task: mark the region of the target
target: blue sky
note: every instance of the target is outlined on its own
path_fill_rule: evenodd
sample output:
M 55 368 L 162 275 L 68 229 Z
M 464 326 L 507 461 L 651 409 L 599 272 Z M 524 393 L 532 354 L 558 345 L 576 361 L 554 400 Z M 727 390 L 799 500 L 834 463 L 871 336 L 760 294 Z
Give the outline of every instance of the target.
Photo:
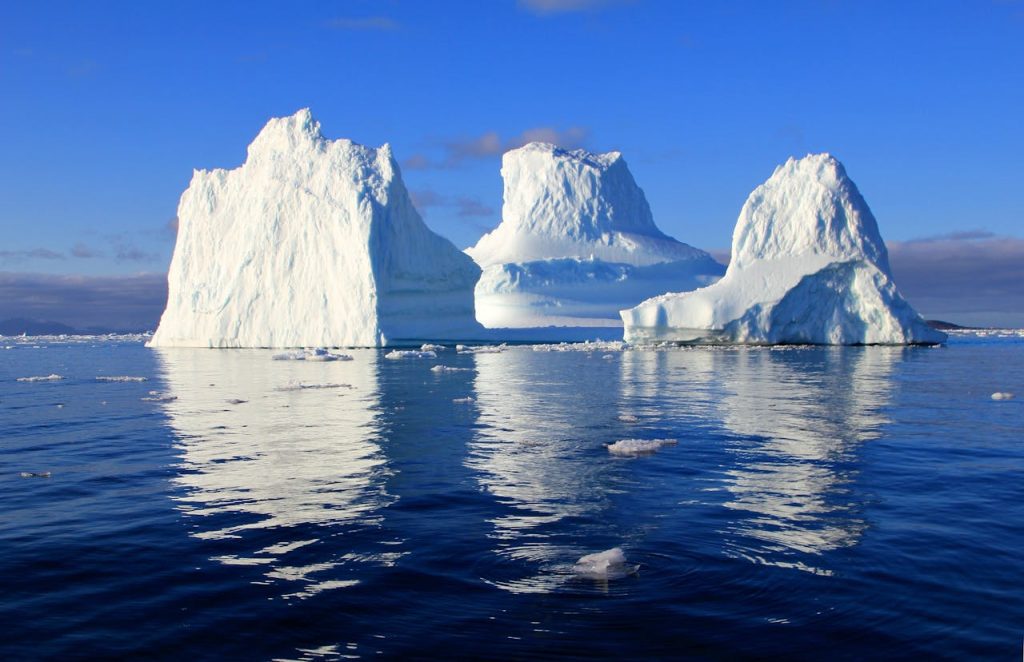
M 737 213 L 748 193 L 789 156 L 829 150 L 844 162 L 894 246 L 894 268 L 900 278 L 899 250 L 926 261 L 964 245 L 991 267 L 988 251 L 1020 250 L 1024 258 L 1024 1 L 960 2 L 703 2 L 587 0 L 351 1 L 307 3 L 3 3 L 0 10 L 0 228 L 0 273 L 42 276 L 125 277 L 165 272 L 174 244 L 169 222 L 194 168 L 235 167 L 266 119 L 310 106 L 327 136 L 374 145 L 390 142 L 429 226 L 464 248 L 501 220 L 500 151 L 533 137 L 624 154 L 663 231 L 705 249 L 727 249 Z

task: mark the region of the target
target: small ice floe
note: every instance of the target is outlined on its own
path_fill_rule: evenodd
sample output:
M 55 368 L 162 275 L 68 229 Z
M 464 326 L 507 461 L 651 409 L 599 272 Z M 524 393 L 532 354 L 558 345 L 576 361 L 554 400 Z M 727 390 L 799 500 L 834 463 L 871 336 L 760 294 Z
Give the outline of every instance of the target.
M 32 472 L 24 471 L 19 473 L 22 478 L 50 478 L 52 474 L 48 471 L 42 472 Z
M 612 354 L 606 354 L 600 357 L 605 360 L 609 360 L 614 359 L 614 355 Z
M 61 375 L 55 373 L 50 375 L 40 376 L 20 377 L 15 381 L 22 382 L 44 382 L 57 381 L 66 379 Z
M 298 350 L 282 352 L 272 355 L 272 360 L 289 360 L 318 362 L 341 361 L 348 361 L 353 360 L 353 356 L 345 354 L 333 353 L 325 348 L 318 348 L 310 350 Z
M 142 401 L 155 402 L 170 402 L 176 400 L 176 396 L 171 395 L 154 390 L 149 392 L 147 396 L 141 398 Z
M 424 352 L 439 352 L 445 350 L 445 346 L 437 344 L 426 343 L 421 346 L 420 350 Z
M 603 580 L 619 579 L 636 573 L 640 566 L 628 564 L 622 548 L 616 547 L 611 549 L 586 555 L 580 558 L 573 567 L 573 571 L 576 576 L 590 579 Z
M 470 397 L 466 397 L 462 398 L 456 398 L 451 401 L 455 404 L 471 404 L 475 402 L 474 398 Z
M 436 365 L 431 368 L 431 372 L 440 373 L 470 372 L 471 368 L 454 367 L 442 365 Z
M 457 345 L 455 350 L 459 353 L 471 353 L 475 354 L 496 353 L 500 353 L 507 349 L 507 344 L 502 344 L 500 345 L 487 345 L 475 346 Z
M 384 358 L 392 360 L 409 359 L 423 359 L 436 358 L 436 353 L 432 351 L 404 350 L 393 350 L 385 354 Z
M 629 423 L 637 423 L 640 419 L 636 415 L 625 413 L 617 415 L 618 421 Z
M 674 445 L 678 443 L 676 439 L 654 439 L 650 440 L 632 439 L 620 440 L 608 445 L 607 449 L 611 454 L 620 456 L 633 457 L 644 455 L 653 454 L 665 446 Z
M 99 382 L 143 382 L 147 381 L 147 378 L 142 376 L 132 376 L 124 375 L 122 376 L 98 376 L 94 379 Z
M 991 399 L 996 401 L 1003 400 L 1009 400 L 1015 397 L 1013 393 L 1007 392 L 995 392 L 991 394 Z
M 290 382 L 286 385 L 278 387 L 274 390 L 281 391 L 298 391 L 307 390 L 336 389 L 343 388 L 350 389 L 355 388 L 349 384 L 331 383 L 317 383 L 295 382 Z

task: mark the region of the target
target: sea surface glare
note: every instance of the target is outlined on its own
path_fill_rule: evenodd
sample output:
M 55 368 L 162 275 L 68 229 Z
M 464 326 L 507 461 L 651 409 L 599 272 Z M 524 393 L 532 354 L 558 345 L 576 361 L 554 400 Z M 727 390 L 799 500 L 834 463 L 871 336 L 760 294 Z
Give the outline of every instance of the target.
M 273 360 L 270 350 L 147 350 L 138 339 L 0 338 L 0 654 L 5 659 L 303 659 L 431 657 L 445 659 L 698 657 L 813 659 L 1019 659 L 1024 622 L 1024 334 L 955 334 L 944 348 L 704 348 L 624 349 L 617 345 L 513 347 L 483 354 L 454 350 L 385 360 L 386 351 L 346 350 L 353 360 Z

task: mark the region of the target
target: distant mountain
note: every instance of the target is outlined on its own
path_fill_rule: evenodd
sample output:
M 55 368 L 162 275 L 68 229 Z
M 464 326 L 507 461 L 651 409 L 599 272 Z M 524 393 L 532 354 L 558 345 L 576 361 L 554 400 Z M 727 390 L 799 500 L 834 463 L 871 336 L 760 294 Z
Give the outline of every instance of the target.
M 151 329 L 116 329 L 100 327 L 90 327 L 83 329 L 77 329 L 61 322 L 23 318 L 11 318 L 0 321 L 0 335 L 11 336 L 25 334 L 30 336 L 41 335 L 99 335 L 111 333 L 137 333 L 147 331 Z
M 929 327 L 939 330 L 954 330 L 976 328 L 974 327 L 968 327 L 945 321 L 939 320 L 924 320 Z

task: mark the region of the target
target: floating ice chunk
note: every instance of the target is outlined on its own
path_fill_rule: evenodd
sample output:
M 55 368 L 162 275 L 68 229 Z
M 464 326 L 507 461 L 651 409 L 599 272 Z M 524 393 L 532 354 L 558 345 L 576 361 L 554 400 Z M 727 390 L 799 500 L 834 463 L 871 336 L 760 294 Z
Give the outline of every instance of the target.
M 617 418 L 620 421 L 630 423 L 637 423 L 640 419 L 636 416 L 632 414 L 619 414 Z
M 143 382 L 148 380 L 148 378 L 141 376 L 129 376 L 125 375 L 123 376 L 98 376 L 94 379 L 99 382 Z
M 333 389 L 342 388 L 350 389 L 354 388 L 350 384 L 330 383 L 317 383 L 295 382 L 289 382 L 288 384 L 277 388 L 276 391 L 297 391 L 306 390 Z
M 1003 400 L 1009 400 L 1015 397 L 1013 393 L 1007 392 L 995 392 L 991 394 L 991 399 L 996 401 Z
M 272 360 L 282 361 L 285 360 L 306 360 L 306 353 L 302 350 L 298 350 L 296 351 L 290 351 L 278 353 L 272 355 Z
M 432 351 L 402 350 L 393 350 L 384 355 L 384 359 L 397 360 L 411 358 L 420 358 L 425 359 L 432 358 L 436 358 L 436 353 Z
M 614 442 L 607 447 L 609 452 L 615 455 L 632 457 L 649 454 L 653 454 L 665 446 L 674 445 L 678 443 L 676 439 L 654 439 L 650 440 L 632 439 L 627 439 Z
M 507 349 L 507 344 L 502 344 L 500 345 L 487 345 L 475 346 L 457 345 L 455 350 L 459 353 L 472 353 L 476 354 L 491 353 L 499 353 Z
M 40 382 L 57 381 L 66 379 L 61 375 L 55 373 L 44 376 L 19 377 L 16 381 L 21 382 Z
M 440 373 L 469 372 L 471 368 L 454 367 L 442 365 L 436 365 L 431 368 L 431 372 Z
M 580 577 L 604 580 L 621 578 L 636 573 L 639 566 L 627 564 L 627 560 L 621 548 L 617 547 L 611 549 L 583 556 L 574 564 L 573 573 Z
M 342 361 L 354 360 L 351 355 L 333 353 L 324 348 L 318 348 L 311 350 L 299 350 L 277 353 L 272 356 L 272 360 L 301 360 L 317 362 Z
M 176 400 L 177 396 L 170 395 L 153 390 L 148 392 L 148 396 L 140 398 L 142 401 L 157 402 L 170 402 Z
M 462 398 L 456 398 L 451 401 L 455 404 L 471 404 L 475 402 L 474 398 L 470 397 L 466 397 Z
M 52 474 L 48 471 L 42 472 L 30 472 L 24 471 L 19 474 L 23 478 L 50 478 Z
M 436 344 L 425 343 L 420 347 L 421 351 L 426 352 L 437 352 L 445 350 L 445 346 Z

